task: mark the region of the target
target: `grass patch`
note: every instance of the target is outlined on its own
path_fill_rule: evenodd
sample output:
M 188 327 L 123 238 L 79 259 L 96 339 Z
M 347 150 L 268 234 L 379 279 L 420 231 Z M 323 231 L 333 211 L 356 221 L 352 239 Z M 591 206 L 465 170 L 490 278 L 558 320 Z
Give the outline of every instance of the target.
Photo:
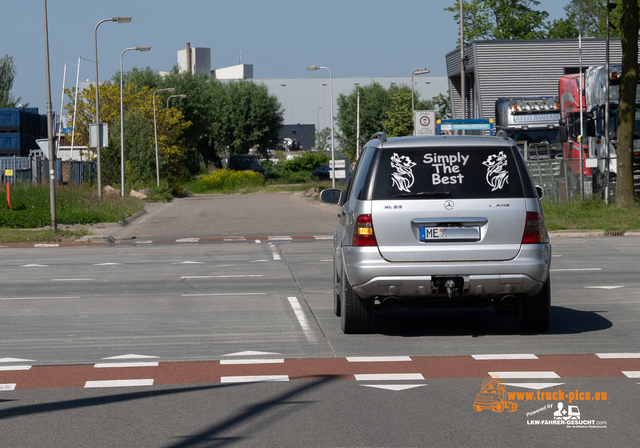
M 89 234 L 88 230 L 57 230 L 55 233 L 50 230 L 21 230 L 0 228 L 0 241 L 3 243 L 40 243 L 61 242 L 74 241 L 78 238 Z
M 614 204 L 606 204 L 601 200 L 596 198 L 581 202 L 577 201 L 571 204 L 550 203 L 542 200 L 545 224 L 548 230 L 589 230 L 593 229 L 604 230 L 625 230 L 640 229 L 640 210 L 637 206 L 629 209 L 617 209 Z
M 189 183 L 184 186 L 188 191 L 198 194 L 205 194 L 218 193 L 227 194 L 236 193 L 244 189 L 259 189 L 263 188 L 265 183 L 262 175 L 252 171 L 218 170 L 212 172 L 205 176 L 200 177 Z
M 96 189 L 86 185 L 77 186 L 73 185 L 67 185 L 56 188 L 56 224 L 86 224 L 123 221 L 130 216 L 144 208 L 144 202 L 128 197 L 122 198 L 118 195 L 103 196 L 103 200 L 99 201 Z M 19 229 L 29 229 L 47 226 L 51 225 L 50 191 L 48 186 L 35 186 L 28 184 L 18 183 L 10 188 L 12 209 L 7 209 L 6 205 L 0 206 L 0 228 Z M 3 198 L 6 198 L 6 190 L 0 189 Z

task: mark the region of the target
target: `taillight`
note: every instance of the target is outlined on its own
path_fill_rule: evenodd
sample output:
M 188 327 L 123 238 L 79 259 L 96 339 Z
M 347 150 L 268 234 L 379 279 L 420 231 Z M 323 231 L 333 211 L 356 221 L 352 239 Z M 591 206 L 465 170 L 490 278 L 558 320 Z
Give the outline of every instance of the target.
M 536 212 L 527 212 L 526 217 L 526 221 L 522 240 L 522 244 L 529 244 L 542 243 L 544 240 L 544 233 L 541 215 Z
M 352 243 L 353 246 L 376 246 L 377 244 L 372 223 L 372 217 L 369 213 L 365 215 L 361 215 L 357 217 L 354 229 Z

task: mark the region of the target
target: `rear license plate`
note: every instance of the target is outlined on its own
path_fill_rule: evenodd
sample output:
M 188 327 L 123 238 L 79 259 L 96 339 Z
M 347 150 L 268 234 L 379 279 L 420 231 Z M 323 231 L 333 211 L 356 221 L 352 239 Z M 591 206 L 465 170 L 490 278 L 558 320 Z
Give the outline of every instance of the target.
M 479 240 L 479 227 L 420 227 L 420 240 L 423 241 L 446 240 L 456 240 L 475 241 Z

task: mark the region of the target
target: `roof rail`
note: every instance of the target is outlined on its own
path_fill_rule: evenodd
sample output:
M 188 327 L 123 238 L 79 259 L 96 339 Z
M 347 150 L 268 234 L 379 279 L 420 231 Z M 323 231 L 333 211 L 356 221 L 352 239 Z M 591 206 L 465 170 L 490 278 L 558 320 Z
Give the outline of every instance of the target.
M 377 139 L 383 142 L 386 142 L 387 140 L 386 133 L 384 132 L 377 132 L 370 138 L 373 139 Z
M 497 131 L 496 136 L 501 137 L 505 140 L 508 140 L 509 138 L 506 131 L 504 129 L 500 129 L 502 130 Z

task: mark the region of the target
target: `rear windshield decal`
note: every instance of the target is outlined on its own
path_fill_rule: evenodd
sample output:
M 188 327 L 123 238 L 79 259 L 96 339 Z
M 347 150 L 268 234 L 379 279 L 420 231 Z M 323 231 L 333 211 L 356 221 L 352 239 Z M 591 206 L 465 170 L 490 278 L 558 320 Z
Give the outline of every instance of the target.
M 504 169 L 507 164 L 507 157 L 502 150 L 496 155 L 494 154 L 489 156 L 482 164 L 487 166 L 487 170 L 486 179 L 488 183 L 492 188 L 491 192 L 503 188 L 506 183 L 508 183 L 508 172 Z
M 390 157 L 391 166 L 395 171 L 391 173 L 393 185 L 400 191 L 411 192 L 410 189 L 414 183 L 414 177 L 412 169 L 416 164 L 407 156 L 400 156 L 395 152 L 391 158 Z

